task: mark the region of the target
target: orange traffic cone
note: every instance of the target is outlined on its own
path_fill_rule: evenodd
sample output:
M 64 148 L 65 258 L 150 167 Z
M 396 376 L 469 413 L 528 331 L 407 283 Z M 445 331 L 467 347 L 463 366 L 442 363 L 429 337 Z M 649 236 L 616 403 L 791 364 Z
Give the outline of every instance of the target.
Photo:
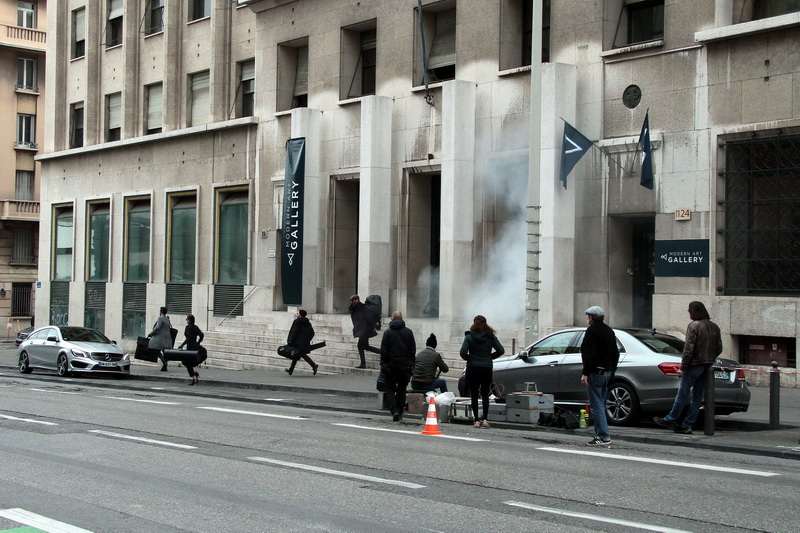
M 427 413 L 425 427 L 421 434 L 426 435 L 440 435 L 443 434 L 439 431 L 438 426 L 437 411 L 434 398 L 435 397 L 431 396 Z

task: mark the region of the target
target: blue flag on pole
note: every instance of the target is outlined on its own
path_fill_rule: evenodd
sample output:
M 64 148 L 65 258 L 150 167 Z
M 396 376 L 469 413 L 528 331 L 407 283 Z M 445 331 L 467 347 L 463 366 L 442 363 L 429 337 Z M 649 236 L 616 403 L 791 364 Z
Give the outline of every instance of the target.
M 645 187 L 651 190 L 654 188 L 654 181 L 652 164 L 651 149 L 649 121 L 649 110 L 646 114 L 639 140 L 641 148 L 641 165 L 640 184 Z
M 562 142 L 562 148 L 560 174 L 559 178 L 566 190 L 567 187 L 567 176 L 593 144 L 590 140 L 571 125 L 565 121 L 564 132 Z

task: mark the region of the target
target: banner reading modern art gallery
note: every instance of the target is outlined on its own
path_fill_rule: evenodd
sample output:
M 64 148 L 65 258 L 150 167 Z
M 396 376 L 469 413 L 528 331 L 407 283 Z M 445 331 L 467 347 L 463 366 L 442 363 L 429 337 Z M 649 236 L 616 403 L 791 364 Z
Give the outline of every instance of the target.
M 281 280 L 283 301 L 285 305 L 300 305 L 302 301 L 303 253 L 303 229 L 305 154 L 305 138 L 297 138 L 288 140 L 286 146 L 286 164 L 284 188 L 281 254 Z

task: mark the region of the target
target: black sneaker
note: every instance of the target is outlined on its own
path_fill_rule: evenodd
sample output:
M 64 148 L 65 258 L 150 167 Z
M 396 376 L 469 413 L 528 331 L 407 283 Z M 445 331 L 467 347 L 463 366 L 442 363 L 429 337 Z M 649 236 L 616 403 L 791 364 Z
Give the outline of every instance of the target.
M 587 445 L 592 446 L 608 446 L 611 444 L 611 440 L 602 440 L 598 437 L 594 437 L 592 440 L 587 443 Z
M 681 426 L 678 426 L 674 428 L 674 432 L 680 434 L 686 434 L 691 435 L 692 433 L 692 429 Z
M 392 420 L 395 421 L 399 421 L 400 419 L 401 418 L 399 413 L 395 413 L 394 415 L 393 413 Z
M 666 418 L 658 417 L 654 417 L 653 420 L 657 425 L 671 429 L 675 429 L 678 425 L 675 421 L 667 420 Z

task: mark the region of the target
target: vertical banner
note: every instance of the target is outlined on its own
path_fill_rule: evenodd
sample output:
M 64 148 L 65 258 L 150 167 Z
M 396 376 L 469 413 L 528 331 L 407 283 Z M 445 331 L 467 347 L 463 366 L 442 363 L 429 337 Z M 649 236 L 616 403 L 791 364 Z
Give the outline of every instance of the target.
M 281 263 L 281 280 L 283 301 L 285 305 L 298 305 L 302 304 L 303 248 L 304 180 L 305 170 L 305 138 L 296 138 L 287 140 L 282 224 Z

